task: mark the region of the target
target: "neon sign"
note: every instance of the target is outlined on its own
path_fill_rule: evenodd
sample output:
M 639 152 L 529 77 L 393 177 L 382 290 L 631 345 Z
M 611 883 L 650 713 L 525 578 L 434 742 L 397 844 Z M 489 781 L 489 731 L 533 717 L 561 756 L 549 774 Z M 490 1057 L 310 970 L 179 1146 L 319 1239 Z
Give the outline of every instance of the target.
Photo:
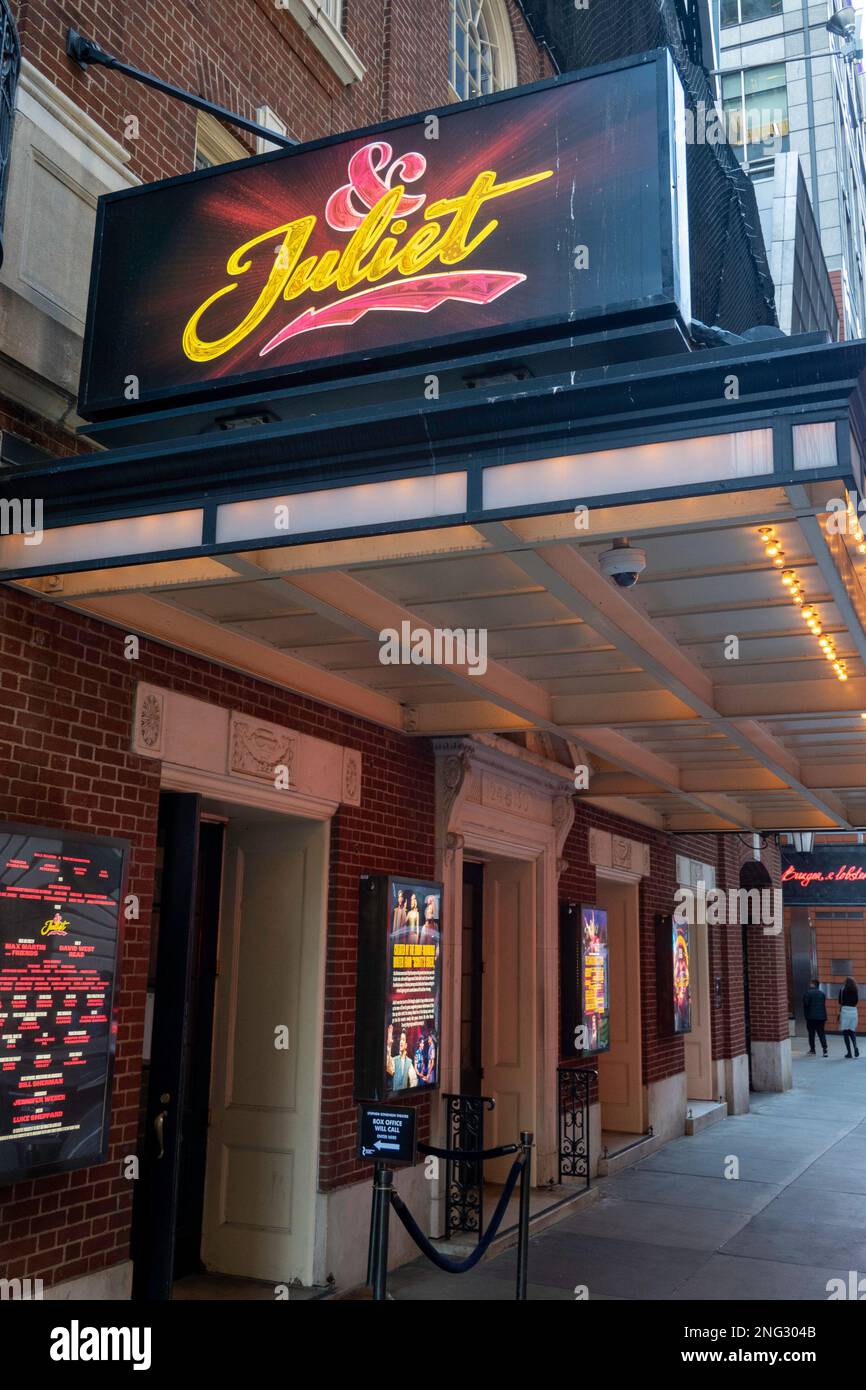
M 478 231 L 473 224 L 484 203 L 515 193 L 554 175 L 550 169 L 500 183 L 494 170 L 480 172 L 464 195 L 436 200 L 425 209 L 422 222 L 401 247 L 397 237 L 409 230 L 409 218 L 423 208 L 428 195 L 409 196 L 404 183 L 391 183 L 399 171 L 407 183 L 420 179 L 428 167 L 425 156 L 413 151 L 393 161 L 393 148 L 388 142 L 373 142 L 355 153 L 348 163 L 349 182 L 333 192 L 325 207 L 327 226 L 351 237 L 345 246 L 302 258 L 318 222 L 314 215 L 304 216 L 253 237 L 232 252 L 226 270 L 235 280 L 212 293 L 195 311 L 183 331 L 183 350 L 190 360 L 204 362 L 224 355 L 250 335 L 281 299 L 291 302 L 308 293 L 318 294 L 336 287 L 342 296 L 322 309 L 307 308 L 267 341 L 258 353 L 263 358 L 297 334 L 338 325 L 351 326 L 371 310 L 428 313 L 450 299 L 486 305 L 527 279 L 524 274 L 485 269 L 414 276 L 429 264 L 460 265 L 500 226 L 495 217 Z M 276 239 L 275 264 L 254 304 L 236 327 L 211 342 L 199 337 L 199 324 L 213 304 L 235 291 L 252 266 L 251 253 L 256 248 L 266 248 Z M 373 283 L 393 274 L 407 277 L 353 294 L 349 292 L 365 281 Z M 363 214 L 356 209 L 355 197 L 367 208 Z

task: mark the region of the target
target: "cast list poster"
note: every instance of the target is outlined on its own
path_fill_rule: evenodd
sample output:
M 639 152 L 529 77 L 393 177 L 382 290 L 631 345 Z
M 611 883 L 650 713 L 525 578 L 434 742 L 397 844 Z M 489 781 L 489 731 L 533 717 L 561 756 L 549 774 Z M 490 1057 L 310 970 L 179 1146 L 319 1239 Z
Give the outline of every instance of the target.
M 578 980 L 578 988 L 582 990 L 583 1020 L 586 1054 L 609 1050 L 609 1030 L 607 912 L 595 907 L 582 907 L 581 914 L 582 949 L 580 953 L 582 980 Z
M 9 1182 L 41 1169 L 78 1167 L 98 1160 L 103 1150 L 109 1104 L 109 1080 L 113 1052 L 112 1011 L 125 850 L 118 842 L 76 839 L 74 835 L 0 826 L 0 1182 Z
M 388 1092 L 400 1092 L 418 1087 L 431 1088 L 438 1085 L 438 1057 L 441 992 L 441 889 L 439 885 L 409 880 L 392 880 L 390 885 L 385 1053 Z

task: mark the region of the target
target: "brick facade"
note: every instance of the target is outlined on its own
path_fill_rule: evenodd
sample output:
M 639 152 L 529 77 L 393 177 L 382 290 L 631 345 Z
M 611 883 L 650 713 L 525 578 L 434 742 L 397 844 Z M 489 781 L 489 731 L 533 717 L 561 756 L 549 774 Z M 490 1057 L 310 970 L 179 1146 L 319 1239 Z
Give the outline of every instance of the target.
M 433 759 L 429 743 L 407 739 L 264 683 L 143 639 L 138 662 L 125 660 L 121 630 L 0 589 L 0 814 L 5 819 L 125 837 L 132 842 L 129 891 L 140 897 L 141 920 L 126 924 L 119 972 L 118 1029 L 109 1162 L 103 1166 L 0 1189 L 0 1245 L 6 1277 L 41 1276 L 53 1284 L 114 1263 L 127 1256 L 133 1192 L 120 1170 L 123 1157 L 135 1151 L 159 794 L 159 764 L 129 752 L 135 684 L 141 679 L 356 749 L 364 758 L 363 802 L 359 808 L 341 807 L 332 824 L 325 1015 L 320 1187 L 327 1191 L 364 1173 L 354 1159 L 355 1111 L 352 1102 L 353 1036 L 358 881 L 364 870 L 433 876 L 433 799 L 417 796 L 418 788 L 433 787 Z

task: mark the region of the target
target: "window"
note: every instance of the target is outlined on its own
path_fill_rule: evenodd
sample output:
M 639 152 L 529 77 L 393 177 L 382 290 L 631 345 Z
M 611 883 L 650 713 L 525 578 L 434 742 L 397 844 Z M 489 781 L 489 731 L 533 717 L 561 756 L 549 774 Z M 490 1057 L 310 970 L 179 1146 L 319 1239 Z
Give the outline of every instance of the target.
M 784 62 L 722 75 L 722 94 L 726 133 L 729 141 L 747 165 L 788 149 L 789 122 Z
M 319 0 L 321 7 L 335 28 L 340 29 L 342 21 L 342 0 Z
M 725 27 L 745 23 L 782 14 L 782 0 L 721 0 L 721 26 Z
M 458 100 L 467 100 L 515 85 L 517 80 L 515 52 L 507 13 L 503 0 L 451 0 L 450 83 Z
M 199 170 L 242 159 L 248 158 L 251 152 L 238 140 L 209 112 L 197 112 L 195 160 L 194 169 Z

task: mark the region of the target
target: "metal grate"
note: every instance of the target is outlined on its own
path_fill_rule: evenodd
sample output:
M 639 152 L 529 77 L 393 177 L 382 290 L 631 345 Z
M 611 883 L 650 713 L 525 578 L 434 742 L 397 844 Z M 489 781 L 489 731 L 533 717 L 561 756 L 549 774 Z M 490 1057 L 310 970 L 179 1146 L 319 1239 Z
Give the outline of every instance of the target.
M 755 325 L 777 325 L 773 283 L 768 266 L 754 190 L 728 142 L 691 141 L 687 146 L 692 308 L 695 319 L 739 333 Z M 695 5 L 685 0 L 596 0 L 579 10 L 558 0 L 520 0 L 537 37 L 546 40 L 562 70 L 582 69 L 659 48 L 669 48 L 684 87 L 686 101 L 700 130 L 715 104 L 715 97 L 700 61 L 700 32 Z
M 13 16 L 7 0 L 0 0 L 0 265 L 3 257 L 2 235 L 15 106 L 15 100 L 21 60 L 20 42 Z

